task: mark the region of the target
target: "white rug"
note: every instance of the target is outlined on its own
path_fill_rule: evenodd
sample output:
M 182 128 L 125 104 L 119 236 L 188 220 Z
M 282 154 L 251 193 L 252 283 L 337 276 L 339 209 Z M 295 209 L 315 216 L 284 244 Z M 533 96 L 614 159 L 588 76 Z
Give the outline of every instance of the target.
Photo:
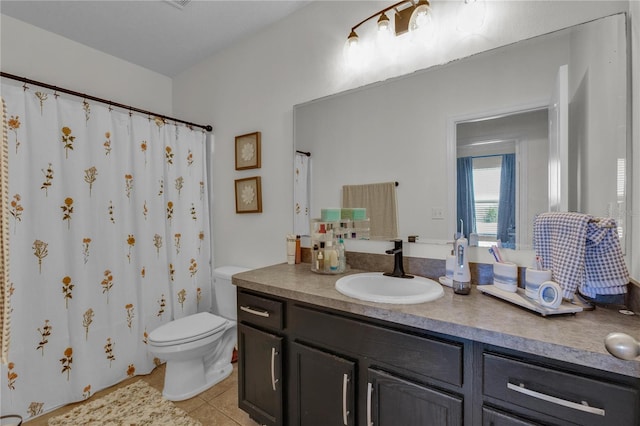
M 49 419 L 48 426 L 74 426 L 78 425 L 123 426 L 162 425 L 181 426 L 201 426 L 200 422 L 192 418 L 183 410 L 177 407 L 171 402 L 163 398 L 161 393 L 142 380 L 131 384 L 94 401 L 83 404 L 62 415 Z

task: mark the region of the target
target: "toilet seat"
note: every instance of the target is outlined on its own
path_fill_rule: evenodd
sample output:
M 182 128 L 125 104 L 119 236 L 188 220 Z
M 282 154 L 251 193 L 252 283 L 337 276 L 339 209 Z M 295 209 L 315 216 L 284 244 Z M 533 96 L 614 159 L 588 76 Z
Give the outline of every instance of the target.
M 226 319 L 207 312 L 202 312 L 178 319 L 165 324 L 152 331 L 149 335 L 148 342 L 152 345 L 158 347 L 178 345 L 204 339 L 225 329 L 229 321 Z

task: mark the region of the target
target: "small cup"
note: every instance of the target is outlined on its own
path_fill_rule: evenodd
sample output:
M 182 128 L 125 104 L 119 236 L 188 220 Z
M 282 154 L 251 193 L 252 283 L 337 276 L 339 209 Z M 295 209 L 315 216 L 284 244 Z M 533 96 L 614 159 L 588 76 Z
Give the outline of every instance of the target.
M 527 268 L 525 276 L 525 295 L 530 298 L 534 300 L 538 300 L 538 294 L 540 286 L 545 282 L 551 280 L 552 275 L 551 270 L 542 270 Z
M 515 293 L 517 291 L 518 281 L 518 270 L 517 265 L 511 262 L 497 262 L 493 264 L 493 282 L 494 286 L 502 290 Z

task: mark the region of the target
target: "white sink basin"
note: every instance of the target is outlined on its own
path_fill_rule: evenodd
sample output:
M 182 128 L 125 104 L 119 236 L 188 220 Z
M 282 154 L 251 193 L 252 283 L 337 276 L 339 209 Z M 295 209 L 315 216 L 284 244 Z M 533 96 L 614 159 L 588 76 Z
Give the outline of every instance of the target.
M 338 279 L 335 285 L 337 291 L 347 296 L 366 301 L 370 301 L 382 303 L 405 304 L 414 304 L 432 301 L 441 297 L 444 293 L 442 286 L 437 282 L 427 278 L 416 276 L 412 279 L 391 277 L 383 275 L 383 273 L 364 273 L 349 275 Z

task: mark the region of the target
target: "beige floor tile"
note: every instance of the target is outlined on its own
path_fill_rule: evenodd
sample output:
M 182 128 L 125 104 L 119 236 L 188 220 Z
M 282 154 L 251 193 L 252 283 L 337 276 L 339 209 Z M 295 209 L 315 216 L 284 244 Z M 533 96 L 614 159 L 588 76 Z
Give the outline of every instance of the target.
M 194 411 L 203 405 L 208 403 L 204 400 L 198 396 L 182 401 L 174 401 L 173 403 L 178 407 L 185 411 L 185 412 L 190 413 Z
M 190 414 L 192 418 L 199 420 L 203 426 L 238 426 L 238 423 L 234 421 L 211 405 L 205 404 L 200 407 Z

